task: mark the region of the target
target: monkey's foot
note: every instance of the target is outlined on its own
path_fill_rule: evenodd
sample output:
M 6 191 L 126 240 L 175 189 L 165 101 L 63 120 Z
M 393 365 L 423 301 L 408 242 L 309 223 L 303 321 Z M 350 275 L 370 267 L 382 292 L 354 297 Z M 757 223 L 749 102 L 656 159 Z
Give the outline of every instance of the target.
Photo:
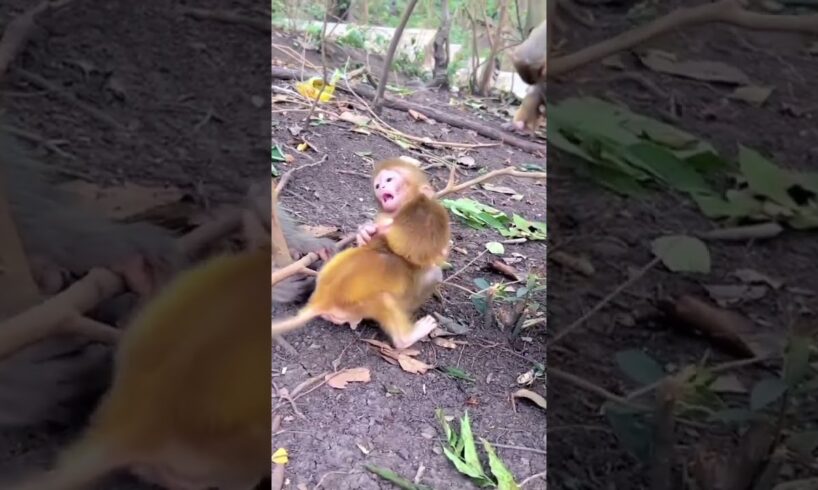
M 393 341 L 395 348 L 400 349 L 405 349 L 410 347 L 415 343 L 429 334 L 436 328 L 438 327 L 438 323 L 436 319 L 430 315 L 427 315 L 414 323 L 413 329 L 411 333 L 404 337 L 394 338 Z

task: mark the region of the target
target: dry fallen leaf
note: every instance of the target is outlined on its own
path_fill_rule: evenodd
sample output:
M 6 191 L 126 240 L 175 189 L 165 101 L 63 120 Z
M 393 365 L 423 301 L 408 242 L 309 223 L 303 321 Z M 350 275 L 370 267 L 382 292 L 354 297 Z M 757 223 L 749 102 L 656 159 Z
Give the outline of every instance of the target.
M 735 374 L 727 374 L 718 377 L 710 386 L 710 390 L 717 393 L 732 393 L 743 394 L 747 393 L 747 389 Z
M 752 286 L 743 284 L 741 285 L 703 285 L 711 298 L 721 307 L 726 307 L 744 302 L 753 301 L 763 298 L 766 294 L 768 290 L 766 286 Z
M 529 385 L 535 380 L 534 370 L 530 368 L 530 370 L 522 374 L 517 377 L 516 382 L 521 385 Z
M 149 187 L 128 183 L 121 186 L 103 188 L 85 181 L 69 181 L 58 186 L 59 188 L 76 196 L 80 205 L 87 206 L 97 211 L 101 211 L 108 217 L 115 220 L 122 220 L 137 214 L 143 213 L 151 209 L 181 201 L 186 196 L 180 189 L 173 187 Z
M 358 443 L 355 444 L 364 455 L 368 455 L 371 451 L 362 444 Z
M 639 55 L 639 59 L 645 66 L 654 71 L 686 78 L 710 82 L 724 83 L 736 85 L 748 85 L 750 81 L 748 76 L 736 67 L 717 61 L 699 61 L 695 60 L 683 61 L 678 61 L 675 54 L 655 49 L 649 49 Z
M 432 338 L 432 342 L 436 345 L 444 348 L 451 349 L 456 349 L 458 344 L 453 341 L 446 338 L 440 337 Z
M 734 276 L 743 282 L 749 284 L 764 283 L 775 289 L 780 289 L 784 284 L 782 280 L 775 279 L 753 269 L 746 268 L 734 271 L 733 276 Z
M 360 367 L 358 368 L 351 368 L 326 375 L 327 384 L 332 387 L 338 389 L 345 389 L 347 384 L 351 382 L 362 382 L 367 383 L 371 380 L 370 371 L 367 367 Z
M 773 89 L 772 87 L 763 87 L 751 85 L 747 86 L 742 86 L 735 89 L 733 93 L 728 96 L 732 99 L 744 101 L 756 107 L 759 107 L 763 105 L 772 93 Z
M 359 126 L 367 125 L 371 120 L 369 117 L 359 114 L 347 111 L 340 114 L 339 119 L 343 121 L 349 122 Z
M 457 163 L 464 166 L 468 168 L 472 168 L 476 166 L 476 163 L 474 158 L 470 156 L 462 156 L 457 159 Z
M 429 124 L 434 124 L 434 121 L 429 118 L 425 115 L 414 110 L 410 109 L 409 109 L 408 113 L 413 119 L 425 122 Z
M 512 394 L 512 398 L 522 398 L 527 399 L 533 402 L 544 410 L 546 409 L 546 401 L 544 397 L 530 390 L 522 388 L 518 390 Z
M 415 374 L 424 374 L 433 367 L 421 361 L 407 355 L 403 354 L 397 358 L 399 364 L 403 370 Z

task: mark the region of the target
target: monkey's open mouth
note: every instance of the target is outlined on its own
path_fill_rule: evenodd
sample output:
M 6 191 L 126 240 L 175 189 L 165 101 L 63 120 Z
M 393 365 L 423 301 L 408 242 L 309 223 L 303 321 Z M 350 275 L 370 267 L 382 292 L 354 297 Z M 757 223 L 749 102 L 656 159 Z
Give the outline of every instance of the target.
M 394 199 L 394 196 L 393 195 L 389 193 L 386 193 L 382 195 L 381 199 L 384 204 L 386 204 L 390 202 Z

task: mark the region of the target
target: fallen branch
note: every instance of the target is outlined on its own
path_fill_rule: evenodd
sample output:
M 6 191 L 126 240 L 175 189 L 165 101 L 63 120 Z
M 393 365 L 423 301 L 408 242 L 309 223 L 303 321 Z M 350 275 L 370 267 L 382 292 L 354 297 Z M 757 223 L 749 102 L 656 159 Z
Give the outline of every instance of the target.
M 26 44 L 35 25 L 36 19 L 39 15 L 45 12 L 58 9 L 70 3 L 73 0 L 44 0 L 23 13 L 8 23 L 4 30 L 2 39 L 0 39 L 0 80 L 4 76 L 13 61 Z
M 474 186 L 488 180 L 505 175 L 516 177 L 538 179 L 546 179 L 546 172 L 533 172 L 521 171 L 513 167 L 507 167 L 505 168 L 492 171 L 475 178 L 459 184 L 455 184 L 454 179 L 450 176 L 449 180 L 445 188 L 436 193 L 435 197 L 439 199 L 448 195 Z M 456 171 L 452 166 L 452 173 Z
M 546 145 L 531 141 L 494 127 L 488 126 L 482 123 L 461 117 L 457 115 L 404 100 L 384 97 L 381 102 L 386 107 L 407 112 L 411 110 L 418 112 L 431 119 L 459 128 L 471 130 L 484 137 L 502 142 L 541 156 L 545 159 L 546 151 Z M 294 70 L 278 67 L 272 67 L 271 74 L 274 79 L 295 80 L 302 78 L 300 73 Z M 343 91 L 356 93 L 370 100 L 374 99 L 376 93 L 368 87 L 359 84 L 353 88 L 335 87 Z M 305 73 L 303 77 L 319 76 L 314 73 Z
M 266 20 L 243 16 L 230 11 L 218 10 L 213 10 L 198 8 L 185 7 L 180 9 L 183 14 L 199 20 L 215 20 L 224 23 L 245 25 L 269 34 L 272 29 L 271 22 Z
M 550 59 L 547 70 L 548 77 L 556 77 L 618 52 L 632 48 L 653 38 L 679 28 L 707 23 L 722 22 L 753 30 L 782 31 L 792 31 L 810 33 L 818 33 L 818 14 L 800 15 L 782 15 L 757 13 L 743 8 L 741 0 L 720 0 L 713 3 L 708 3 L 694 7 L 679 8 L 650 22 L 570 54 Z

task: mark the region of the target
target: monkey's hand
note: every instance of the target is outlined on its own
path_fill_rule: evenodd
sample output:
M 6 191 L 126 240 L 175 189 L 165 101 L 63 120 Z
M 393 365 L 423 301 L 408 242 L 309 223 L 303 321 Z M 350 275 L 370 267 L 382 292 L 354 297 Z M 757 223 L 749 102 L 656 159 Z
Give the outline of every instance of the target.
M 381 231 L 377 225 L 373 222 L 367 222 L 359 227 L 358 229 L 356 238 L 357 246 L 362 246 L 366 244 L 377 234 Z

